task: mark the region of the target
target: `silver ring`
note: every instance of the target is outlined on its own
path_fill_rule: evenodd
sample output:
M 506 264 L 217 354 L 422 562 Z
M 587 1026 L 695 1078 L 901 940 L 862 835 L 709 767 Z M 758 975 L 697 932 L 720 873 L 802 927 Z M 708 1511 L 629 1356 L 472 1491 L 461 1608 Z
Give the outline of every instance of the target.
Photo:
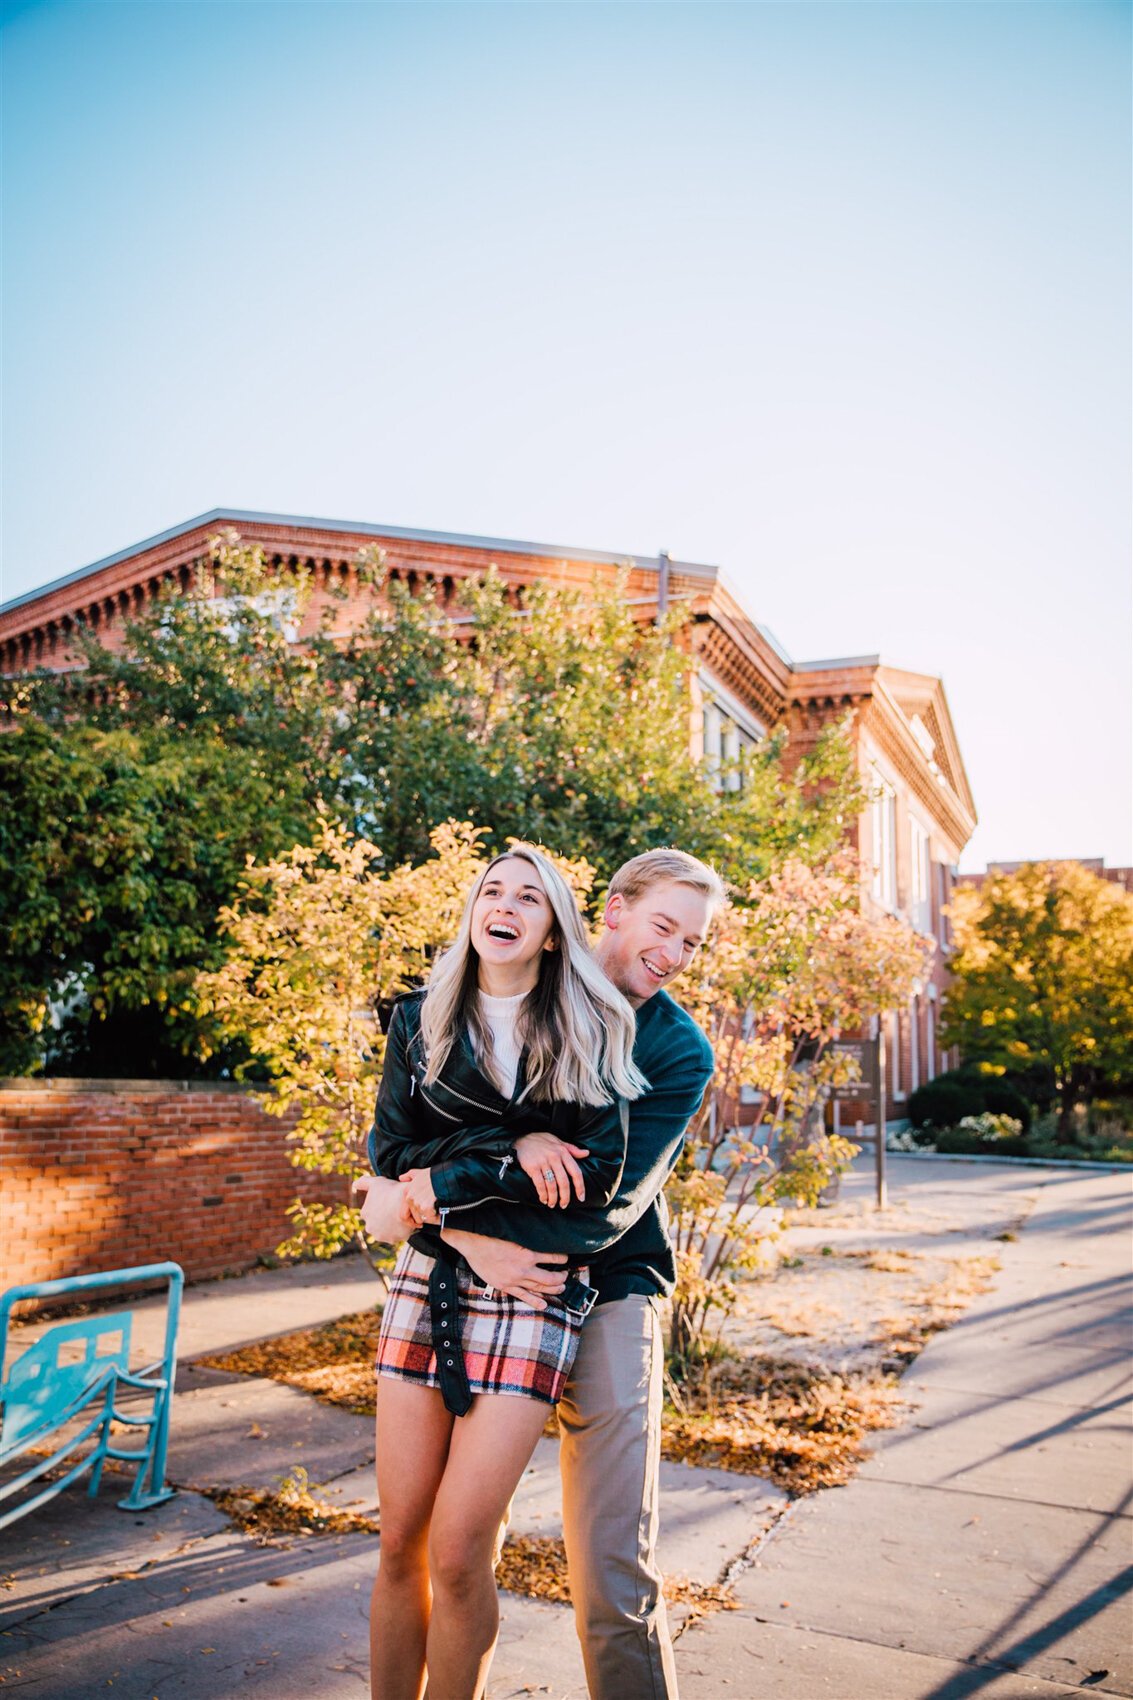
M 546 1168 L 543 1172 L 545 1179 L 549 1182 L 553 1182 L 555 1179 L 555 1172 Z

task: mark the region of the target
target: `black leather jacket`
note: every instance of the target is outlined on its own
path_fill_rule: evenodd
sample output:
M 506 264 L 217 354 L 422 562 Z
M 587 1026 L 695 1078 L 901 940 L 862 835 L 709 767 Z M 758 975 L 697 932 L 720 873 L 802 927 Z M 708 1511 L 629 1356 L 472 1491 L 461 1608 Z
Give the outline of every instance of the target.
M 623 1100 L 599 1107 L 553 1102 L 518 1101 L 525 1081 L 522 1058 L 513 1098 L 507 1099 L 478 1069 L 466 1034 L 453 1048 L 437 1081 L 424 1085 L 426 1066 L 420 1020 L 424 990 L 400 999 L 394 1009 L 369 1146 L 371 1166 L 380 1175 L 395 1179 L 411 1168 L 429 1167 L 438 1205 L 451 1227 L 460 1226 L 460 1213 L 492 1199 L 508 1203 L 508 1238 L 531 1249 L 565 1251 L 573 1263 L 585 1262 L 587 1246 L 604 1227 L 604 1211 L 617 1194 L 625 1159 L 627 1119 Z M 542 1205 L 533 1184 L 515 1160 L 514 1143 L 522 1134 L 544 1131 L 587 1149 L 588 1155 L 578 1160 L 584 1178 L 585 1198 L 560 1209 Z M 436 1255 L 438 1230 L 426 1227 L 412 1237 L 413 1244 L 430 1255 Z

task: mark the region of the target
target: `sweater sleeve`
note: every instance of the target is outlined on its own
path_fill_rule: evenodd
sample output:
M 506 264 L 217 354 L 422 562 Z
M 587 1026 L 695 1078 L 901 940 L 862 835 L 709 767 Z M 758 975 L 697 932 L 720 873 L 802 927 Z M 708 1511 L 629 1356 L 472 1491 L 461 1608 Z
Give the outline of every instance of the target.
M 488 1200 L 550 1208 L 542 1204 L 534 1184 L 515 1159 L 513 1150 L 501 1158 L 470 1152 L 433 1165 L 430 1175 L 439 1208 L 465 1212 Z M 573 1192 L 565 1210 L 605 1208 L 616 1195 L 625 1163 L 627 1118 L 622 1100 L 593 1108 L 581 1119 L 571 1142 L 587 1149 L 587 1156 L 577 1159 L 583 1177 L 584 1199 L 578 1201 Z M 555 1216 L 563 1212 L 555 1206 Z

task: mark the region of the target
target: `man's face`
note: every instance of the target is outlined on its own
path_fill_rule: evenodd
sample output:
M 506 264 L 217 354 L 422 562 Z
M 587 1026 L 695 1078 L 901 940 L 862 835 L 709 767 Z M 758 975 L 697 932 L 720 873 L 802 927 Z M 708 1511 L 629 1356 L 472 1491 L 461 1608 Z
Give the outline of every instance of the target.
M 636 1008 L 688 966 L 704 941 L 713 910 L 708 897 L 689 886 L 668 879 L 651 886 L 631 905 L 619 894 L 608 899 L 605 915 L 605 930 L 598 946 L 598 958 L 605 973 Z

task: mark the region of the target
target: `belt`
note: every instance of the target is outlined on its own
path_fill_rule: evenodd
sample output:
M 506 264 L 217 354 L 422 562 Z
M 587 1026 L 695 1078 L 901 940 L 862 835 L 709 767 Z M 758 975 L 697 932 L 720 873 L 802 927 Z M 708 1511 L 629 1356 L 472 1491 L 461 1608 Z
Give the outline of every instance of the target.
M 460 1308 L 457 1280 L 458 1261 L 451 1249 L 442 1242 L 435 1252 L 428 1290 L 433 1348 L 437 1363 L 439 1384 L 446 1409 L 458 1417 L 465 1415 L 471 1406 L 472 1400 L 462 1348 Z
M 442 1241 L 428 1248 L 434 1260 L 428 1286 L 432 1344 L 436 1359 L 439 1386 L 446 1409 L 459 1418 L 471 1408 L 472 1398 L 462 1346 L 458 1271 L 466 1266 L 462 1257 Z M 570 1270 L 561 1299 L 566 1308 L 582 1320 L 589 1315 L 598 1297 L 597 1290 L 582 1281 Z

